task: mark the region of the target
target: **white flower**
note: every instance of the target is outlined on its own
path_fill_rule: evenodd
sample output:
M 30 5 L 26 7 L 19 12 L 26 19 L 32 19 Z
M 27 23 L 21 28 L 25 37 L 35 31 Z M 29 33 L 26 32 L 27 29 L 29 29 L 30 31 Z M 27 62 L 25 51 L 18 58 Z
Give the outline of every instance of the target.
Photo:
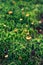
M 41 23 L 41 21 L 38 22 Z
M 6 27 L 5 23 L 4 26 L 5 27 Z
M 34 22 L 30 23 L 33 24 L 34 24 Z
M 24 19 L 20 18 L 20 22 L 21 21 Z
M 8 55 L 5 55 L 5 58 L 8 58 Z
M 14 12 L 10 11 L 9 10 L 8 14 L 12 14 Z
M 26 16 L 27 17 L 30 15 L 27 13 Z
M 26 34 L 29 35 L 29 32 Z
M 25 8 L 20 9 L 23 11 L 24 9 Z
M 33 37 L 30 36 L 27 36 L 26 39 L 29 40 Z

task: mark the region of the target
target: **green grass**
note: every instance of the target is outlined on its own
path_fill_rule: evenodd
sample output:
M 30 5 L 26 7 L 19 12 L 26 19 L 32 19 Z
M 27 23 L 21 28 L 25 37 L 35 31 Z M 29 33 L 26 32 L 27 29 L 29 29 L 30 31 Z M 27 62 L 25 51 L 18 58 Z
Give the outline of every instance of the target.
M 40 14 L 43 13 L 43 6 L 42 2 L 43 4 L 43 0 L 39 1 L 41 0 L 38 0 L 38 3 L 37 0 L 32 1 L 34 0 L 0 0 L 0 63 L 3 65 L 42 65 L 43 63 L 43 35 L 42 34 L 38 34 L 37 30 L 33 28 L 35 27 L 36 28 L 39 24 L 40 18 Z M 5 56 L 8 55 L 8 56 L 6 59 Z

